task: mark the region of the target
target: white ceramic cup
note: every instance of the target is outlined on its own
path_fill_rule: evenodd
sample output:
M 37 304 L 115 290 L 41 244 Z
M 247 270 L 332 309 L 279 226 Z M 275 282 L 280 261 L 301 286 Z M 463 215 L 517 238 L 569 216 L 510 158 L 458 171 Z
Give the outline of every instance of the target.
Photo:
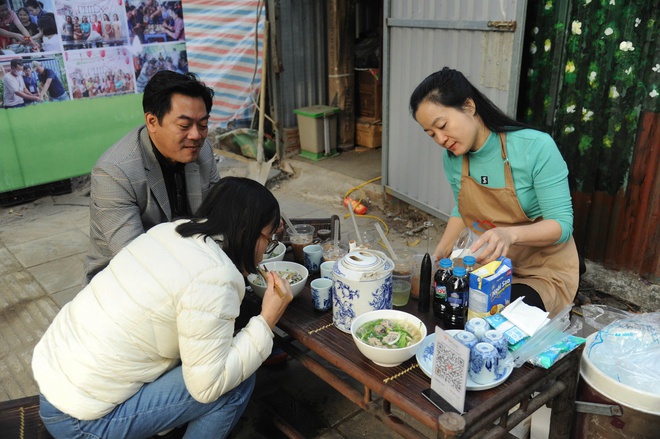
M 322 246 L 317 244 L 308 245 L 303 248 L 304 258 L 304 265 L 311 274 L 319 273 L 321 263 L 323 254 Z
M 482 318 L 477 317 L 469 320 L 466 324 L 465 329 L 475 335 L 475 336 L 479 342 L 484 341 L 488 341 L 483 339 L 486 332 L 490 329 L 490 325 Z
M 500 360 L 506 359 L 508 351 L 508 343 L 504 335 L 500 331 L 496 330 L 489 330 L 485 332 L 483 337 L 483 341 L 491 344 L 495 347 L 498 352 Z
M 319 278 L 312 281 L 310 285 L 311 287 L 314 309 L 318 311 L 325 311 L 330 309 L 332 305 L 332 297 L 331 288 L 333 284 L 333 280 L 326 278 Z
M 468 372 L 472 381 L 477 384 L 488 384 L 493 382 L 497 379 L 499 370 L 499 356 L 496 348 L 489 343 L 480 342 L 471 350 L 469 368 Z
M 333 280 L 333 269 L 335 262 L 336 261 L 325 261 L 327 262 L 323 262 L 320 266 L 320 273 L 321 277 Z

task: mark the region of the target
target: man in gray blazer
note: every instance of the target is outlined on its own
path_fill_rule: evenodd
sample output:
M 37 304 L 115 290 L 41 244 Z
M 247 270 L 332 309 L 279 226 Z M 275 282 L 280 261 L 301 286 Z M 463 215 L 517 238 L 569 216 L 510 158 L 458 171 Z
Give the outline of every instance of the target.
M 107 266 L 114 255 L 135 238 L 155 225 L 194 213 L 211 188 L 220 178 L 210 143 L 206 139 L 208 132 L 208 121 L 212 105 L 213 91 L 201 83 L 193 73 L 183 74 L 162 70 L 154 75 L 145 88 L 143 98 L 145 124 L 133 130 L 106 151 L 95 164 L 91 176 L 90 227 L 90 246 L 85 262 L 85 281 L 89 282 L 93 276 Z

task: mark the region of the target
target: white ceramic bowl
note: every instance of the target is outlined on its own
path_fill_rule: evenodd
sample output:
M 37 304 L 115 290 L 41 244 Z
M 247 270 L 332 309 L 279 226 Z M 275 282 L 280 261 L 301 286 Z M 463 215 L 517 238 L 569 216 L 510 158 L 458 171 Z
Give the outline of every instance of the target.
M 294 298 L 302 291 L 307 281 L 308 275 L 308 270 L 302 265 L 294 262 L 284 261 L 273 261 L 260 264 L 260 265 L 264 266 L 270 271 L 287 272 L 297 272 L 303 279 L 295 283 L 291 283 L 291 288 Z M 259 297 L 263 298 L 266 288 L 265 283 L 259 274 L 250 274 L 247 278 L 248 282 L 254 291 Z
M 377 310 L 364 313 L 354 319 L 351 325 L 351 333 L 354 341 L 361 353 L 378 365 L 386 367 L 391 367 L 396 366 L 414 356 L 425 338 L 427 334 L 427 329 L 420 319 L 406 312 L 395 310 Z M 363 324 L 375 320 L 384 318 L 409 322 L 420 329 L 421 333 L 421 337 L 416 343 L 404 348 L 384 348 L 371 346 L 358 339 L 356 332 Z
M 261 262 L 264 263 L 276 261 L 282 261 L 284 258 L 286 251 L 286 246 L 283 242 L 279 242 L 277 247 L 271 253 L 271 257 L 267 258 L 263 257 L 265 258 Z

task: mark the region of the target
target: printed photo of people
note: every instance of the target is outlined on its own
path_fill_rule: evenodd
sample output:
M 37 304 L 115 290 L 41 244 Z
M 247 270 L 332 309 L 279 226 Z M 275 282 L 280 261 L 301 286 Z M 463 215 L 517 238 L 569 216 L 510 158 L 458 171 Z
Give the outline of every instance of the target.
M 125 12 L 121 1 L 113 0 L 96 0 L 92 2 L 85 0 L 54 0 L 57 10 L 57 25 L 60 32 L 64 50 L 75 50 L 89 48 L 120 46 L 127 44 L 128 40 L 128 28 L 126 23 Z
M 17 56 L 0 56 L 0 74 L 2 81 L 0 88 L 3 108 L 17 108 L 44 102 L 53 102 L 70 100 L 69 90 L 62 54 L 56 54 L 50 56 L 46 55 L 21 57 Z
M 41 52 L 56 52 L 62 50 L 60 39 L 55 22 L 54 7 L 53 0 L 0 0 L 0 52 L 5 55 Z
M 89 98 L 103 96 L 113 96 L 135 92 L 135 84 L 131 62 L 131 55 L 125 47 L 108 47 L 110 48 L 91 49 L 76 51 L 66 52 L 67 62 L 67 68 L 73 99 Z
M 187 54 L 186 52 L 185 43 L 169 43 L 142 47 L 142 51 L 133 58 L 134 62 L 136 82 L 136 92 L 141 93 L 151 77 L 157 72 L 163 70 L 169 70 L 187 74 L 188 70 Z
M 132 46 L 162 42 L 181 41 L 185 41 L 185 37 L 183 17 L 181 1 L 133 0 L 126 1 L 126 14 L 128 22 L 129 33 Z

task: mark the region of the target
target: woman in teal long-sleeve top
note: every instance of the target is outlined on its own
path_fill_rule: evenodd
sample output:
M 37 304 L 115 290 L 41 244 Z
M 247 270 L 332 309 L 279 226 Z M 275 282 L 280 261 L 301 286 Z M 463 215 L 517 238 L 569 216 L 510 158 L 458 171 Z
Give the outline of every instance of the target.
M 555 143 L 549 135 L 531 128 L 505 115 L 458 71 L 446 67 L 421 82 L 411 96 L 410 107 L 413 117 L 436 143 L 445 149 L 443 164 L 446 176 L 452 188 L 456 202 L 445 231 L 434 252 L 435 258 L 448 257 L 461 230 L 467 226 L 481 237 L 472 245 L 472 252 L 484 247 L 476 261 L 483 265 L 504 255 L 512 260 L 514 277 L 510 301 L 524 295 L 525 302 L 555 314 L 574 300 L 579 280 L 579 261 L 573 237 L 573 212 L 567 176 L 567 167 Z

